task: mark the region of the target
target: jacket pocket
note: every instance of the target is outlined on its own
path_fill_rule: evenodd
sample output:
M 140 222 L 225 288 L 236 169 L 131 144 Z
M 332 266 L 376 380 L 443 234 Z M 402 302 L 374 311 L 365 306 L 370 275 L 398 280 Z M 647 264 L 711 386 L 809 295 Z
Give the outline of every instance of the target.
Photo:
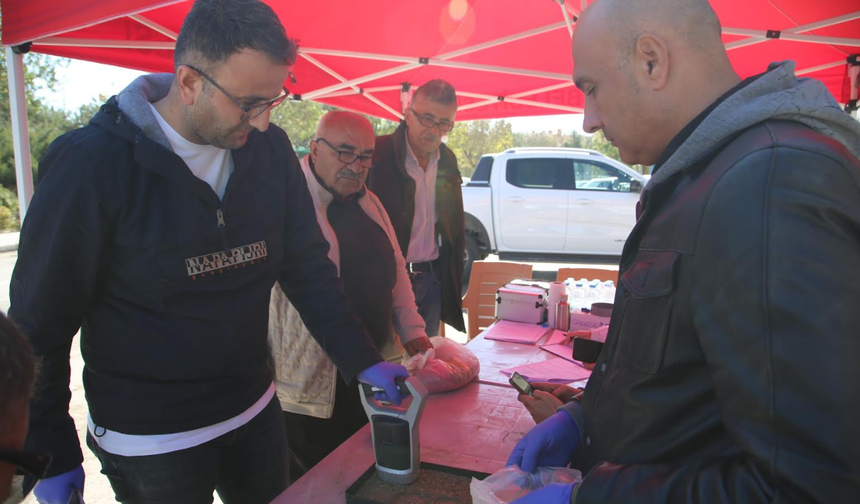
M 650 374 L 656 373 L 662 366 L 672 308 L 674 285 L 674 270 L 680 254 L 675 251 L 639 251 L 636 261 L 622 276 L 621 280 L 625 293 L 625 306 L 620 333 L 619 352 L 623 360 L 636 370 Z

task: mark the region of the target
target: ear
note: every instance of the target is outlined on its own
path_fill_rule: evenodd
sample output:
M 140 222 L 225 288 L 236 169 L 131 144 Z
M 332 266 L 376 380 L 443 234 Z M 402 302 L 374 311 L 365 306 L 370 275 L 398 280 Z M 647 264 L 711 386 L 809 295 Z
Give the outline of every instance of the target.
M 634 57 L 634 61 L 636 73 L 645 81 L 652 90 L 659 90 L 666 86 L 669 74 L 669 55 L 668 48 L 664 40 L 657 36 L 646 34 L 641 36 L 637 39 Z
M 314 164 L 316 164 L 317 159 L 319 151 L 319 143 L 315 141 L 311 141 L 309 144 L 309 154 Z
M 176 69 L 175 80 L 181 98 L 184 104 L 189 106 L 193 105 L 202 91 L 202 79 L 197 73 L 186 66 L 181 65 Z

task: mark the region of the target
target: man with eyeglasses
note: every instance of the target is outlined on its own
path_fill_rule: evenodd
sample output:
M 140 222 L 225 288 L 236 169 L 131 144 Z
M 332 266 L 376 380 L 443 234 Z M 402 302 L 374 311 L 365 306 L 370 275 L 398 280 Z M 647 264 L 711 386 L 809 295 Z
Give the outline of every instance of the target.
M 410 355 L 430 346 L 423 319 L 417 312 L 405 263 L 392 225 L 379 199 L 366 188 L 365 181 L 372 168 L 374 153 L 374 131 L 368 119 L 352 112 L 330 111 L 320 119 L 309 154 L 301 160 L 301 168 L 314 203 L 316 220 L 330 245 L 328 257 L 338 266 L 344 289 L 356 314 L 368 329 L 376 349 L 388 360 L 401 360 L 405 346 Z M 291 477 L 295 480 L 315 465 L 368 422 L 361 403 L 357 383 L 348 383 L 336 373 L 335 366 L 312 337 L 289 298 L 275 285 L 270 305 L 269 336 L 276 367 L 276 391 L 283 409 L 291 456 Z
M 82 457 L 74 421 L 69 415 L 69 348 L 79 327 L 88 407 L 87 444 L 99 459 L 119 502 L 210 503 L 216 490 L 224 503 L 268 503 L 285 489 L 289 480 L 287 442 L 274 384 L 266 331 L 272 285 L 279 283 L 346 382 L 358 379 L 383 388 L 396 404 L 400 400 L 394 378 L 408 375 L 402 366 L 386 363 L 344 296 L 335 265 L 326 257 L 329 247 L 314 219 L 312 199 L 287 135 L 269 124 L 269 111 L 289 95 L 284 86 L 297 49 L 271 8 L 257 0 L 197 0 L 183 23 L 174 52 L 175 73 L 143 76 L 105 104 L 88 126 L 58 138 L 40 163 L 40 182 L 22 229 L 18 263 L 12 277 L 10 316 L 30 339 L 43 364 L 36 398 L 32 401 L 27 449 L 54 457 L 47 476 L 34 490 L 40 502 L 67 504 L 71 493 L 84 490 Z
M 405 110 L 405 119 L 394 133 L 377 139 L 376 148 L 378 161 L 369 179 L 368 185 L 385 206 L 397 234 L 399 244 L 406 259 L 419 312 L 425 320 L 428 336 L 438 335 L 442 321 L 465 333 L 461 294 L 463 279 L 465 244 L 464 217 L 461 187 L 462 183 L 455 154 L 442 143 L 442 137 L 453 128 L 457 107 L 455 88 L 445 81 L 437 79 L 425 83 L 416 90 L 410 106 Z

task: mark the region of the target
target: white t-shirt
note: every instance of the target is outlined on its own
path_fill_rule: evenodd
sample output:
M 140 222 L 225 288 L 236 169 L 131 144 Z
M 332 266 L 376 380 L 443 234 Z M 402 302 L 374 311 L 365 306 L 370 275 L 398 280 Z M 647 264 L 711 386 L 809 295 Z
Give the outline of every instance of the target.
M 439 250 L 435 234 L 436 218 L 435 197 L 436 181 L 440 153 L 438 149 L 431 154 L 427 169 L 422 169 L 407 140 L 407 154 L 405 162 L 406 171 L 415 181 L 415 208 L 406 262 L 417 263 L 432 261 L 439 257 Z
M 150 102 L 150 107 L 155 117 L 166 136 L 175 153 L 181 157 L 195 176 L 209 184 L 221 200 L 224 194 L 228 181 L 234 170 L 234 166 L 231 151 L 210 145 L 202 145 L 191 142 L 183 137 L 170 126 Z
M 93 423 L 91 416 L 87 414 L 87 427 L 94 440 L 102 450 L 115 455 L 132 457 L 164 454 L 195 447 L 219 437 L 248 423 L 260 413 L 274 396 L 274 384 L 273 382 L 258 401 L 239 415 L 216 424 L 188 431 L 161 435 L 132 435 L 108 430 Z M 167 123 L 150 103 L 151 109 L 176 154 L 182 157 L 195 176 L 208 183 L 222 200 L 230 176 L 234 169 L 231 151 L 208 145 L 200 145 L 190 142 L 180 135 Z

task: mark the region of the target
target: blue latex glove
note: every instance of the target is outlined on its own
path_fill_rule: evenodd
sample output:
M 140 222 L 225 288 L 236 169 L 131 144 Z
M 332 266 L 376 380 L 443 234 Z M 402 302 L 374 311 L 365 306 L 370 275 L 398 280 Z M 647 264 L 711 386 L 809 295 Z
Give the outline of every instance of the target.
M 512 502 L 511 504 L 569 504 L 573 488 L 575 484 L 550 484 L 526 495 L 523 497 Z
M 580 434 L 575 422 L 566 411 L 561 410 L 537 425 L 522 438 L 515 446 L 505 466 L 518 465 L 524 471 L 532 473 L 539 467 L 566 467 L 571 460 L 578 446 Z
M 386 362 L 380 362 L 366 369 L 358 374 L 357 378 L 359 381 L 384 390 L 384 397 L 375 396 L 381 400 L 385 400 L 386 398 L 396 405 L 400 405 L 402 401 L 401 395 L 395 381 L 396 377 L 408 378 L 410 375 L 404 366 Z
M 34 493 L 37 499 L 40 504 L 68 504 L 73 488 L 78 489 L 82 495 L 84 488 L 85 474 L 82 465 L 70 471 L 53 477 L 41 480 L 34 489 Z

